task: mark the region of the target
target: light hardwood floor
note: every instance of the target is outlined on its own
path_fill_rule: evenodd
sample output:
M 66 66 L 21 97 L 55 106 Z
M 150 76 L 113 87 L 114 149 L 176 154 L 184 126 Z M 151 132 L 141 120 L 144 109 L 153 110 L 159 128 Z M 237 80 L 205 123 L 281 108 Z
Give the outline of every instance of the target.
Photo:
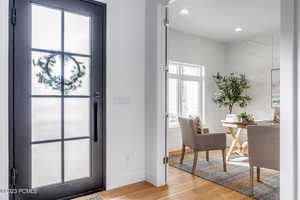
M 168 186 L 159 187 L 155 187 L 147 182 L 142 182 L 111 190 L 102 192 L 84 197 L 78 198 L 75 200 L 88 200 L 92 198 L 99 197 L 103 198 L 105 200 L 248 200 L 253 199 L 248 197 L 237 192 L 231 190 L 219 185 L 208 181 L 172 167 L 169 167 L 169 177 Z

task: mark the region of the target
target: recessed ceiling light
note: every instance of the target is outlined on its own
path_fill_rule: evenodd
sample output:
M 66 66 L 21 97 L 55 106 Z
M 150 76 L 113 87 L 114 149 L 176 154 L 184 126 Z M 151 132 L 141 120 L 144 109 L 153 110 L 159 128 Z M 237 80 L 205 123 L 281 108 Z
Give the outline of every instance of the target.
M 188 14 L 189 12 L 190 11 L 186 9 L 183 9 L 179 12 L 182 14 Z
M 234 32 L 239 32 L 243 31 L 243 29 L 239 27 L 238 27 L 234 29 L 236 31 Z

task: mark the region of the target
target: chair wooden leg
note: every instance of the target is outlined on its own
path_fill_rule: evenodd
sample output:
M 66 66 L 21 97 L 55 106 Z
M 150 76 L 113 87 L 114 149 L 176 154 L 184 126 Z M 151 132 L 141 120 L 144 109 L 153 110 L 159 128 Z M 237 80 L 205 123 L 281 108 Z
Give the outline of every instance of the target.
M 222 150 L 223 164 L 223 168 L 224 172 L 227 172 L 227 168 L 226 157 L 226 149 L 224 149 Z
M 250 190 L 251 196 L 254 196 L 254 167 L 252 166 L 250 166 L 250 188 L 251 186 Z
M 198 156 L 198 152 L 194 152 L 194 157 L 193 166 L 192 173 L 195 174 L 195 172 L 197 164 Z
M 257 181 L 260 182 L 260 171 L 261 171 L 259 166 L 257 166 Z
M 185 154 L 186 147 L 183 143 L 182 148 L 182 152 L 180 162 L 180 164 L 183 164 L 183 162 Z
M 209 151 L 206 151 L 206 160 L 208 163 L 209 159 Z

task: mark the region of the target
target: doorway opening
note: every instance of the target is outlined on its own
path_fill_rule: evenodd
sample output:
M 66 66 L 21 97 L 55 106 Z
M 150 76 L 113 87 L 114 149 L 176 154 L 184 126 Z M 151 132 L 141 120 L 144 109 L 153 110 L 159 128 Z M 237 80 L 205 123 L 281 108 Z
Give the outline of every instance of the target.
M 169 155 L 169 166 L 170 174 L 174 174 L 174 170 L 180 170 L 221 185 L 244 195 L 267 199 L 279 199 L 279 195 L 280 131 L 280 1 L 249 1 L 237 2 L 233 0 L 225 2 L 203 0 L 199 1 L 177 0 L 168 7 L 169 18 L 168 35 L 168 98 L 167 151 Z M 194 80 L 193 84 L 186 84 L 189 76 L 201 79 L 203 84 Z M 189 69 L 184 72 L 184 68 Z

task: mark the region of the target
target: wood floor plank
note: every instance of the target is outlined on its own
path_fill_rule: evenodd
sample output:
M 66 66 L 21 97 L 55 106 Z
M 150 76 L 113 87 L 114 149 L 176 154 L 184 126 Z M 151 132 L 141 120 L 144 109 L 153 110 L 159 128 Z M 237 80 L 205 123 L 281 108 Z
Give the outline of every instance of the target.
M 169 177 L 168 186 L 156 187 L 146 182 L 142 182 L 107 191 L 102 192 L 84 197 L 78 198 L 73 200 L 88 200 L 91 198 L 100 197 L 106 200 L 249 200 L 253 199 L 237 192 L 231 190 L 222 186 L 198 177 L 178 169 L 169 166 Z

